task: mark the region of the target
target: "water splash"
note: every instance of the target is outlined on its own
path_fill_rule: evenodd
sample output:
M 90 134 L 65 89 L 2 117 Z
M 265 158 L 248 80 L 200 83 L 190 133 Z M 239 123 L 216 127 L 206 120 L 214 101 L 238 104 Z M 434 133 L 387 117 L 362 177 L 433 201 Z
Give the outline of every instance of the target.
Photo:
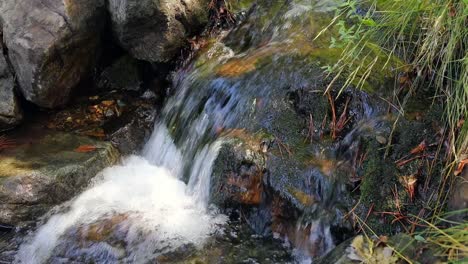
M 205 146 L 197 156 L 192 172 L 191 180 L 188 186 L 181 180 L 183 163 L 182 156 L 163 125 L 158 125 L 144 152 L 145 157 L 132 156 L 125 159 L 121 165 L 105 169 L 94 182 L 93 186 L 73 200 L 69 208 L 66 212 L 52 216 L 44 225 L 40 227 L 29 241 L 21 246 L 15 260 L 16 263 L 49 263 L 52 256 L 84 256 L 89 259 L 111 263 L 117 261 L 125 263 L 140 263 L 152 260 L 159 255 L 187 244 L 202 245 L 204 240 L 219 229 L 226 221 L 225 217 L 207 208 L 212 164 L 222 143 L 218 142 Z M 103 225 L 99 231 L 93 230 L 92 225 L 103 221 L 106 218 L 112 225 Z M 89 237 L 96 236 L 93 232 L 104 237 L 104 241 L 94 241 L 89 244 Z M 117 233 L 113 239 L 105 236 L 109 233 Z
M 313 263 L 312 257 L 322 256 L 329 252 L 335 246 L 332 239 L 329 225 L 320 220 L 315 220 L 310 223 L 306 225 L 299 223 L 297 226 L 295 237 L 297 241 L 295 241 L 296 248 L 294 250 L 293 254 L 297 262 L 301 264 L 309 264 Z

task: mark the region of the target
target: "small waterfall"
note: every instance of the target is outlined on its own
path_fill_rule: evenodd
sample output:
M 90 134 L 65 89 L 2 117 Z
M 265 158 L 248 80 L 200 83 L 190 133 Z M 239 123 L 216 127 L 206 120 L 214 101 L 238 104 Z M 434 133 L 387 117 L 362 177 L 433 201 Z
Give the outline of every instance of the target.
M 87 190 L 73 200 L 64 205 L 21 244 L 15 263 L 65 263 L 72 259 L 77 259 L 81 262 L 114 263 L 151 263 L 160 255 L 188 245 L 200 246 L 213 233 L 220 232 L 227 219 L 209 206 L 210 184 L 213 163 L 217 156 L 223 142 L 217 138 L 218 133 L 230 128 L 247 129 L 251 132 L 264 131 L 279 138 L 291 122 L 279 118 L 289 107 L 289 102 L 282 99 L 288 90 L 298 90 L 307 87 L 311 90 L 320 88 L 321 79 L 311 64 L 318 56 L 304 58 L 303 54 L 321 46 L 309 46 L 314 36 L 309 31 L 317 11 L 330 11 L 331 7 L 341 2 L 336 0 L 290 0 L 284 1 L 263 1 L 253 9 L 250 19 L 223 42 L 216 41 L 207 48 L 194 63 L 176 73 L 173 80 L 175 93 L 167 102 L 162 112 L 162 118 L 155 126 L 154 132 L 139 156 L 128 157 L 119 165 L 104 170 Z M 311 256 L 323 255 L 333 247 L 330 231 L 330 224 L 318 216 L 308 221 L 298 221 L 297 228 L 291 236 L 297 237 L 297 260 L 310 264 Z M 322 185 L 313 187 L 323 198 L 333 194 L 320 190 Z M 262 19 L 273 10 L 275 15 L 268 19 Z M 295 135 L 284 135 L 293 142 Z M 345 142 L 353 143 L 351 136 Z M 324 199 L 324 205 L 333 199 Z M 275 122 L 285 122 L 281 126 Z M 310 252 L 311 248 L 318 252 Z
M 175 249 L 186 244 L 201 245 L 205 238 L 217 231 L 220 225 L 225 224 L 225 217 L 207 209 L 211 168 L 220 146 L 219 142 L 204 147 L 197 156 L 189 185 L 180 180 L 183 164 L 182 155 L 172 141 L 165 126 L 158 125 L 152 139 L 146 147 L 144 157 L 134 156 L 126 158 L 121 165 L 108 168 L 101 173 L 90 188 L 73 200 L 65 212 L 53 216 L 37 230 L 31 240 L 22 245 L 16 258 L 16 263 L 47 263 L 56 252 L 63 252 L 63 245 L 67 245 L 68 256 L 84 254 L 91 259 L 112 263 L 119 261 L 126 263 L 140 263 L 150 261 L 159 254 Z M 113 222 L 123 233 L 126 246 L 122 249 L 102 240 L 82 248 L 69 241 L 69 236 L 77 236 L 81 233 L 89 233 L 90 226 L 103 219 Z M 81 230 L 74 233 L 72 229 Z
M 305 225 L 299 222 L 297 226 L 294 238 L 296 239 L 295 243 L 296 247 L 293 253 L 297 262 L 301 264 L 310 264 L 313 262 L 311 256 L 321 256 L 329 252 L 335 246 L 331 237 L 331 233 L 329 225 L 320 220 L 315 220 Z
M 234 114 L 230 110 L 232 104 L 227 97 L 215 92 L 211 98 L 195 100 L 193 94 L 188 95 L 189 83 L 182 82 L 178 93 L 166 105 L 162 122 L 155 125 L 155 129 L 140 156 L 126 157 L 121 164 L 104 170 L 94 181 L 87 190 L 61 208 L 60 212 L 52 216 L 24 241 L 15 258 L 15 263 L 43 263 L 66 262 L 70 259 L 77 258 L 84 261 L 96 261 L 100 263 L 144 263 L 152 261 L 159 255 L 169 252 L 186 245 L 200 246 L 211 235 L 222 230 L 227 218 L 212 208 L 208 207 L 212 166 L 222 145 L 222 140 L 216 140 L 214 131 L 219 124 L 233 119 Z M 176 120 L 182 127 L 173 133 L 178 139 L 178 145 L 167 126 L 174 127 Z M 194 115 L 194 108 L 200 105 L 204 105 L 203 110 Z M 184 178 L 188 178 L 188 184 L 184 183 Z M 177 104 L 184 100 L 187 104 Z

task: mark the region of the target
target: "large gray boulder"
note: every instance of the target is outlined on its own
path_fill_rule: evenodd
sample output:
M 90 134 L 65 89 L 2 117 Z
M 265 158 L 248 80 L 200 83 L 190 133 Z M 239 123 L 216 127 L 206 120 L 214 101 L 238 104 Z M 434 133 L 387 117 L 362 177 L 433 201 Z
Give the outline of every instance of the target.
M 195 33 L 207 22 L 208 14 L 208 0 L 109 0 L 108 9 L 111 15 L 112 25 L 113 31 L 121 46 L 129 52 L 135 58 L 152 62 L 167 62 L 175 56 L 184 43 L 187 37 Z
M 8 49 L 8 54 L 17 76 L 20 89 L 26 99 L 41 107 L 50 108 L 64 105 L 72 92 L 79 82 L 93 67 L 97 54 L 100 38 L 101 29 L 104 23 L 105 0 L 43 0 L 39 1 L 21 0 L 2 0 L 0 4 L 0 24 L 3 24 L 4 40 Z
M 22 119 L 22 113 L 20 109 L 19 104 L 14 92 L 14 80 L 9 68 L 6 60 L 2 52 L 3 48 L 2 42 L 0 40 L 0 131 L 2 130 L 11 128 L 19 123 Z
M 25 144 L 21 144 L 12 149 L 6 150 L 0 153 L 0 223 L 5 224 L 17 225 L 25 221 L 33 220 L 40 216 L 53 206 L 61 203 L 71 198 L 86 187 L 92 178 L 103 169 L 116 163 L 119 159 L 119 152 L 108 142 L 98 141 L 90 138 L 67 133 L 50 132 L 49 134 L 35 137 Z

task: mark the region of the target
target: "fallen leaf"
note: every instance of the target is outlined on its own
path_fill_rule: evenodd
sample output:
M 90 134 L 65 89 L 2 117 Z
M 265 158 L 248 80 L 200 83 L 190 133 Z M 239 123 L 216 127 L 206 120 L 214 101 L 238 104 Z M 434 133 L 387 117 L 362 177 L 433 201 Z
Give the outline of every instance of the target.
M 453 6 L 453 5 L 450 6 L 449 15 L 451 17 L 455 17 L 457 15 L 457 11 L 456 10 Z
M 415 196 L 417 182 L 417 178 L 415 174 L 411 174 L 413 175 L 406 176 L 402 176 L 400 179 L 401 184 L 404 186 L 408 194 L 411 201 L 413 201 Z
M 80 146 L 74 150 L 75 152 L 82 153 L 86 153 L 94 151 L 97 149 L 95 146 L 91 145 L 82 145 Z
M 410 152 L 412 154 L 417 154 L 422 152 L 426 150 L 427 146 L 425 140 L 423 140 L 417 147 L 413 148 Z
M 457 176 L 460 175 L 463 171 L 464 168 L 467 163 L 468 165 L 468 159 L 465 159 L 461 161 L 457 167 L 457 168 L 454 173 L 456 177 Z

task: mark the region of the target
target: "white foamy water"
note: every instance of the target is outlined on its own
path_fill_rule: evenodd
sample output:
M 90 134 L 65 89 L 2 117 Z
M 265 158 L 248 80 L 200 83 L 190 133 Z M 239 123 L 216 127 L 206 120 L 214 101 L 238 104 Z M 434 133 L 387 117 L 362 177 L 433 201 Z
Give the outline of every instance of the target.
M 202 245 L 206 238 L 217 231 L 226 221 L 225 217 L 207 208 L 212 164 L 216 157 L 221 144 L 216 142 L 206 146 L 197 154 L 191 174 L 191 180 L 188 186 L 181 180 L 183 163 L 182 155 L 173 142 L 164 126 L 158 125 L 144 152 L 146 157 L 133 156 L 126 158 L 121 165 L 105 169 L 96 179 L 92 186 L 73 200 L 65 212 L 53 216 L 30 237 L 20 248 L 15 260 L 16 263 L 48 263 L 58 247 L 69 242 L 70 230 L 89 226 L 99 221 L 117 216 L 121 219 L 113 223 L 124 235 L 125 247 L 117 247 L 105 241 L 93 243 L 85 248 L 71 246 L 67 255 L 84 255 L 88 257 L 102 259 L 107 263 L 121 262 L 126 263 L 145 263 L 164 253 L 186 244 Z

